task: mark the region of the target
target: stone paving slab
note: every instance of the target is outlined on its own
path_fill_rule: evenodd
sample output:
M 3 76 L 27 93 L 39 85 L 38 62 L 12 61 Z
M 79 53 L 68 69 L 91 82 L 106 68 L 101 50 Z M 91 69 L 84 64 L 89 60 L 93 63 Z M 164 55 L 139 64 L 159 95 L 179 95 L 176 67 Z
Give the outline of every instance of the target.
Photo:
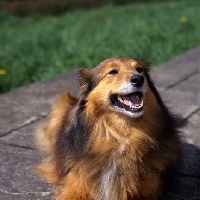
M 0 149 L 0 164 L 1 162 L 0 171 L 1 176 L 0 181 L 0 199 L 4 200 L 11 199 L 13 200 L 18 199 L 47 199 L 51 196 L 51 191 L 50 187 L 46 184 L 39 178 L 37 177 L 34 169 L 33 168 L 38 161 L 40 157 L 36 153 L 35 151 L 4 145 L 1 144 Z
M 152 71 L 152 78 L 157 85 L 161 88 L 167 88 L 180 83 L 180 81 L 181 81 L 190 76 L 191 77 L 195 74 L 200 70 L 200 46 L 199 46 L 194 49 L 191 50 L 186 53 L 176 57 L 174 59 L 162 64 L 158 67 L 154 68 Z
M 41 192 L 43 193 L 37 192 L 33 192 L 17 193 L 9 193 L 5 194 L 4 192 L 4 194 L 0 192 L 0 199 L 3 200 L 49 200 L 53 198 L 53 196 L 51 196 L 50 197 L 49 192 Z
M 0 135 L 6 134 L 13 130 L 15 130 L 40 118 L 47 115 L 48 111 L 49 111 L 49 107 L 52 102 L 57 94 L 58 94 L 62 91 L 67 87 L 73 95 L 77 93 L 77 88 L 76 76 L 77 70 L 75 70 L 65 75 L 58 76 L 49 80 L 32 84 L 26 87 L 23 87 L 8 93 L 4 94 L 0 96 L 0 103 L 1 101 L 0 108 L 1 112 L 0 115 L 0 119 L 6 119 L 4 120 L 0 120 Z
M 195 113 L 188 119 L 187 120 L 187 128 L 184 127 L 179 130 L 181 130 L 183 134 L 183 138 L 188 144 L 192 144 L 199 148 L 200 148 L 200 111 L 199 111 Z M 199 159 L 199 179 L 200 177 L 200 161 Z M 200 158 L 200 150 L 198 155 L 195 155 L 199 157 L 200 160 Z
M 174 189 L 168 195 L 164 200 L 199 200 L 200 194 L 200 180 L 196 179 L 197 178 L 187 177 L 178 176 L 175 178 L 175 182 Z
M 160 93 L 163 99 L 166 104 L 170 109 L 173 113 L 177 114 L 182 116 L 182 118 L 187 118 L 192 113 L 196 111 L 200 106 L 200 94 L 192 92 L 187 91 L 171 90 L 164 90 L 166 91 L 161 91 Z
M 184 177 L 191 178 L 189 177 L 195 178 L 200 181 L 200 148 L 197 146 L 193 144 L 185 143 L 183 143 L 182 150 L 183 158 L 179 167 L 179 174 L 183 176 Z M 199 192 L 200 194 L 200 191 L 198 191 Z
M 183 81 L 179 84 L 174 87 L 173 89 L 175 89 L 183 91 L 194 91 L 194 93 L 200 93 L 200 70 L 192 76 L 189 76 L 187 80 L 188 81 Z
M 67 74 L 59 76 L 49 80 L 33 84 L 2 95 L 0 95 L 0 186 L 0 199 L 4 200 L 27 199 L 39 199 L 41 200 L 52 199 L 51 187 L 40 179 L 36 174 L 33 167 L 41 158 L 35 150 L 32 134 L 38 123 L 44 120 L 49 111 L 49 107 L 56 95 L 67 87 L 74 96 L 77 92 L 78 86 L 75 78 L 77 70 Z M 183 158 L 179 167 L 174 187 L 166 196 L 165 200 L 177 200 L 181 199 L 190 200 L 195 200 L 200 199 L 200 125 L 200 93 L 199 89 L 200 53 L 200 47 L 198 47 L 170 61 L 165 63 L 158 67 L 152 70 L 152 76 L 166 104 L 171 107 L 174 112 L 180 115 L 181 128 L 183 137 L 183 151 L 182 149 Z
M 35 148 L 34 132 L 37 128 L 44 120 L 42 119 L 35 121 L 28 125 L 18 129 L 19 130 L 12 131 L 12 133 L 10 134 L 5 135 L 5 136 L 0 138 L 0 143 L 6 144 L 10 146 L 17 147 L 21 147 L 25 149 L 25 148 L 34 150 Z

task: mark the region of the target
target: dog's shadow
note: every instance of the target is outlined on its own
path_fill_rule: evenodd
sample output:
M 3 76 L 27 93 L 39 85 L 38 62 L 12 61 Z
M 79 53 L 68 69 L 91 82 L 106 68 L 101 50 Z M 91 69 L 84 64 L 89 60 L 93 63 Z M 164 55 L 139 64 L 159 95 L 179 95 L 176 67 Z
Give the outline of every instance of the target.
M 173 173 L 173 182 L 168 190 L 168 191 L 163 199 L 166 200 L 199 200 L 200 198 L 200 148 L 192 144 L 190 144 L 186 142 L 182 142 L 181 155 L 181 159 L 178 165 L 177 170 L 177 171 Z M 185 119 L 180 116 L 176 116 L 177 127 L 179 128 L 183 128 L 188 125 L 187 119 Z

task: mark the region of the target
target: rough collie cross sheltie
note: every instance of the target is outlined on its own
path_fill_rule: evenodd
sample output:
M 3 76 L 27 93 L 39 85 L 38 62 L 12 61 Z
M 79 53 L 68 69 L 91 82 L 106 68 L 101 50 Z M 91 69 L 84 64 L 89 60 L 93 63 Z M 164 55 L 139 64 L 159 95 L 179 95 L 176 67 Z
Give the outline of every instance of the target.
M 48 181 L 56 185 L 56 200 L 128 200 L 143 199 L 148 200 L 159 199 L 163 189 L 164 184 L 163 177 L 170 168 L 175 165 L 178 158 L 180 145 L 179 138 L 176 128 L 174 119 L 163 102 L 153 83 L 150 78 L 148 64 L 142 61 L 138 61 L 130 58 L 111 58 L 102 62 L 96 67 L 90 70 L 86 69 L 81 69 L 79 73 L 78 78 L 80 85 L 80 90 L 77 98 L 72 97 L 67 91 L 62 94 L 53 105 L 50 113 L 39 139 L 43 145 L 42 149 L 47 157 L 38 168 L 42 176 Z

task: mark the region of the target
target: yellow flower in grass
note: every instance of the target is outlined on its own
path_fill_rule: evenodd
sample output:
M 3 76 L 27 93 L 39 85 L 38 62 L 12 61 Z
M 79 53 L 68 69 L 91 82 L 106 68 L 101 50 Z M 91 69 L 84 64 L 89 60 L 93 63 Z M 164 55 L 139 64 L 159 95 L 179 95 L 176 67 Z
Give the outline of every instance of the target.
M 182 16 L 180 19 L 180 22 L 184 23 L 188 21 L 188 18 L 186 16 Z
M 0 68 L 0 75 L 5 75 L 6 74 L 6 70 L 1 70 Z

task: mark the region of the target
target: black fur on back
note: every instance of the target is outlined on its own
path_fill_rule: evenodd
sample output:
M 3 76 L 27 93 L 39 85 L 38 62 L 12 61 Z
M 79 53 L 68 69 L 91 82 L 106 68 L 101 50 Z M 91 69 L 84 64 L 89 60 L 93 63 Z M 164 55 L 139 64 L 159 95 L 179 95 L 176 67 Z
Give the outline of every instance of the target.
M 81 69 L 79 72 L 78 76 L 78 80 L 80 84 L 79 100 L 77 104 L 72 107 L 71 108 L 67 114 L 66 119 L 64 130 L 62 131 L 58 137 L 58 139 L 56 145 L 55 156 L 60 158 L 61 162 L 60 166 L 62 166 L 62 169 L 60 169 L 60 176 L 63 177 L 71 170 L 66 167 L 66 163 L 71 159 L 71 155 L 75 160 L 79 160 L 83 158 L 86 152 L 86 148 L 87 142 L 90 136 L 91 130 L 91 123 L 87 121 L 87 120 L 84 115 L 84 112 L 87 100 L 86 99 L 90 91 L 92 91 L 95 86 L 92 76 L 90 71 L 86 69 Z

